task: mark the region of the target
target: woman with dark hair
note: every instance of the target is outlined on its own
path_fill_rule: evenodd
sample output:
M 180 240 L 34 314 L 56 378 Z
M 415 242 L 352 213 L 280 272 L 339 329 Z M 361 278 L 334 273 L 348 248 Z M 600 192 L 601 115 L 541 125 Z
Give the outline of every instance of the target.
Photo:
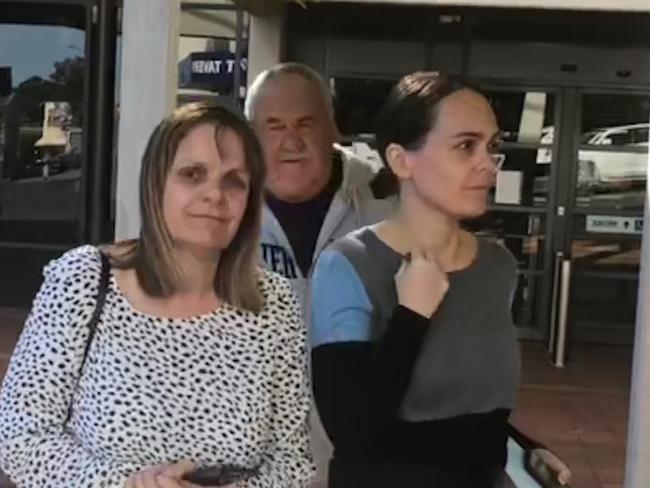
M 396 214 L 376 225 L 360 229 L 337 241 L 319 257 L 312 283 L 312 361 L 315 398 L 323 424 L 335 447 L 330 467 L 330 487 L 389 487 L 492 488 L 510 485 L 504 471 L 510 411 L 514 409 L 520 369 L 519 352 L 510 307 L 517 280 L 517 262 L 507 250 L 494 242 L 481 240 L 461 228 L 461 220 L 483 215 L 498 166 L 499 132 L 496 117 L 486 98 L 470 86 L 436 72 L 406 75 L 392 90 L 378 118 L 377 141 L 381 156 L 399 182 L 400 201 Z M 569 478 L 568 468 L 549 452 L 541 450 L 564 484 Z
M 143 158 L 140 183 L 141 231 L 139 238 L 98 249 L 88 245 L 68 252 L 45 268 L 45 278 L 9 366 L 0 397 L 0 466 L 20 488 L 69 487 L 186 488 L 203 473 L 205 483 L 215 485 L 233 481 L 237 487 L 306 487 L 313 473 L 306 426 L 310 400 L 306 369 L 306 336 L 295 296 L 285 279 L 257 268 L 264 167 L 260 146 L 246 123 L 226 109 L 205 102 L 183 106 L 159 124 L 151 136 Z M 212 481 L 205 473 L 204 468 L 212 468 Z

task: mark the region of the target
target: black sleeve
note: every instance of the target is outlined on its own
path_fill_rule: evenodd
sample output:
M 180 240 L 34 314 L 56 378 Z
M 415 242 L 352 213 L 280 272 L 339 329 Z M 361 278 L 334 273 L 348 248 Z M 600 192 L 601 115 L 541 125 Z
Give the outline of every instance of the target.
M 527 451 L 537 449 L 548 449 L 544 445 L 526 435 L 519 430 L 511 424 L 508 424 L 508 435 L 513 438 L 516 442 L 520 444 L 523 449 Z
M 327 344 L 316 347 L 312 353 L 312 367 L 315 401 L 325 430 L 338 451 L 366 453 L 373 450 L 378 436 L 382 436 L 398 419 L 397 414 L 411 379 L 413 369 L 420 350 L 422 339 L 430 323 L 429 319 L 401 306 L 396 306 L 384 334 L 378 342 L 344 342 Z

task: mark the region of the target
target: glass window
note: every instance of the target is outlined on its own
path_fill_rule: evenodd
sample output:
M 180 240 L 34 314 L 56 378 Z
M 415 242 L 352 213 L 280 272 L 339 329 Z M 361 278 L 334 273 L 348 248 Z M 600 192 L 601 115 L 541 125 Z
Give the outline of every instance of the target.
M 571 297 L 569 313 L 571 318 L 572 339 L 576 341 L 587 341 L 591 342 L 595 340 L 606 341 L 611 344 L 619 343 L 624 344 L 631 344 L 634 339 L 634 329 L 637 306 L 638 288 L 638 279 L 610 276 L 600 276 L 593 274 L 582 274 L 574 273 L 571 286 Z
M 574 217 L 572 253 L 574 269 L 579 272 L 624 273 L 634 276 L 638 273 L 640 264 L 641 240 L 641 235 L 643 227 L 643 218 L 612 215 L 597 215 L 578 215 Z
M 72 244 L 78 241 L 81 173 L 83 164 L 83 142 L 85 69 L 86 61 L 84 56 L 85 34 L 84 29 L 67 26 L 3 23 L 0 18 L 0 45 L 13 47 L 0 56 L 6 86 L 5 95 L 0 98 L 0 241 L 45 244 Z M 77 13 L 82 23 L 85 15 L 84 9 L 79 7 Z
M 554 119 L 555 115 L 555 94 L 538 91 L 511 91 L 491 90 L 486 93 L 496 114 L 504 143 L 502 151 L 504 158 L 502 172 L 498 175 L 496 187 L 492 197 L 492 203 L 498 205 L 546 206 L 549 194 L 551 169 L 554 162 L 553 146 L 555 137 Z
M 506 146 L 500 150 L 504 157 L 504 161 L 501 170 L 497 176 L 496 185 L 491 194 L 490 203 L 498 205 L 517 205 L 543 207 L 547 204 L 550 187 L 551 168 L 554 163 L 552 148 L 541 147 L 538 149 Z
M 79 243 L 80 232 L 82 171 L 85 165 L 84 144 L 86 65 L 85 51 L 86 37 L 86 8 L 80 5 L 0 2 L 0 70 L 0 271 L 0 307 L 27 308 L 42 279 L 42 267 L 51 259 Z
M 581 147 L 578 152 L 578 160 L 576 204 L 583 207 L 628 210 L 642 212 L 645 196 L 645 187 L 647 168 L 648 135 L 650 112 L 650 97 L 639 95 L 586 94 L 583 98 L 581 119 L 582 123 Z
M 352 137 L 362 134 L 375 134 L 375 120 L 391 89 L 398 80 L 343 78 L 335 78 L 333 82 L 335 103 L 335 117 L 340 133 L 345 136 Z
M 488 91 L 487 95 L 497 116 L 498 123 L 503 133 L 504 142 L 542 144 L 549 145 L 553 143 L 554 130 L 553 129 L 555 104 L 555 98 L 553 94 L 535 91 L 526 92 Z

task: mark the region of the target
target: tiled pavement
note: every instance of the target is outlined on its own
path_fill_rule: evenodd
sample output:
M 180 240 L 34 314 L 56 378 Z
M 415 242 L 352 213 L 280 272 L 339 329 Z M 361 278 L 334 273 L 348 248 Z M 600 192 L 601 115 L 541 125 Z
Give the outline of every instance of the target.
M 631 348 L 607 346 L 578 346 L 573 350 L 570 361 L 564 370 L 557 370 L 548 364 L 547 357 L 541 344 L 522 344 L 523 358 L 523 379 L 514 421 L 521 429 L 544 443 L 562 457 L 573 468 L 575 488 L 622 488 L 623 482 L 631 354 Z M 25 316 L 23 311 L 0 309 L 0 377 L 4 374 L 8 358 L 18 338 Z M 6 485 L 0 480 L 0 488 Z
M 623 487 L 631 362 L 632 349 L 624 347 L 602 346 L 579 346 L 574 348 L 570 362 L 564 370 L 557 370 L 548 364 L 545 353 L 539 345 L 524 344 L 523 349 L 523 379 L 514 420 L 516 424 L 559 454 L 572 468 L 575 488 L 619 488 Z

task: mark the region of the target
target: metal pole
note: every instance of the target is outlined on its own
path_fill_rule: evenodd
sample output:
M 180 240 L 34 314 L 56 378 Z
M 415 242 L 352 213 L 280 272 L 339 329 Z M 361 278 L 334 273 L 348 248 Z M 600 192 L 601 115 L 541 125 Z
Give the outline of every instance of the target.
M 117 20 L 117 8 L 114 0 L 105 0 L 98 3 L 98 10 L 97 42 L 94 85 L 92 91 L 94 95 L 92 104 L 95 108 L 89 112 L 93 120 L 91 142 L 92 140 L 91 158 L 87 167 L 89 177 L 88 182 L 88 238 L 91 243 L 101 243 L 105 238 L 105 229 L 109 214 L 111 180 L 109 176 L 109 172 L 112 165 L 113 143 L 115 76 L 115 71 Z
M 571 266 L 571 261 L 566 259 L 562 262 L 561 273 L 560 293 L 559 314 L 557 333 L 557 338 L 554 357 L 554 366 L 558 368 L 563 368 L 565 364 L 566 343 L 568 324 L 568 315 L 570 288 Z
M 632 372 L 626 467 L 625 488 L 646 488 L 650 486 L 650 427 L 650 314 L 647 307 L 650 302 L 650 220 L 650 180 L 647 180 L 646 187 L 639 284 Z M 649 152 L 648 169 L 650 171 L 650 154 Z
M 557 252 L 555 258 L 553 280 L 552 296 L 549 333 L 549 336 L 547 349 L 549 353 L 554 353 L 556 344 L 555 343 L 558 320 L 557 310 L 558 310 L 557 304 L 559 297 L 560 281 L 561 265 L 564 255 L 562 252 Z

